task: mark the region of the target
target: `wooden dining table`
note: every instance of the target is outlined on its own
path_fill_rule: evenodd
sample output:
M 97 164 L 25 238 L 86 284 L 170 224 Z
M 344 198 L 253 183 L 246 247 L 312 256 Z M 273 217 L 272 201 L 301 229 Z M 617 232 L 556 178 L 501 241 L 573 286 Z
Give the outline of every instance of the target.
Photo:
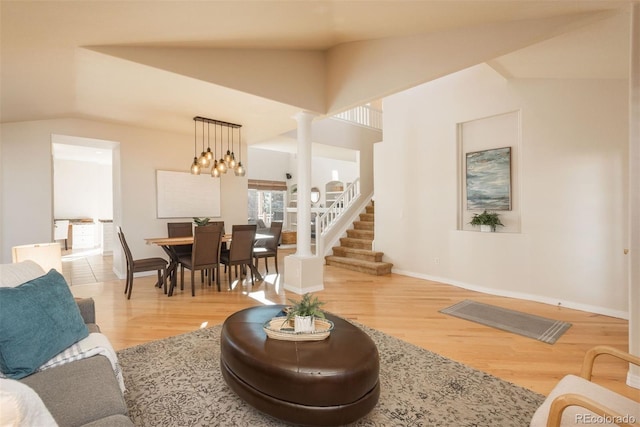
M 166 275 L 171 281 L 168 293 L 168 297 L 172 296 L 175 287 L 177 283 L 177 269 L 179 262 L 178 257 L 173 247 L 180 245 L 194 244 L 194 236 L 186 236 L 184 237 L 169 237 L 145 238 L 145 242 L 148 244 L 156 245 L 161 247 L 169 257 L 170 261 L 166 271 Z M 256 266 L 252 263 L 248 264 L 254 276 L 258 281 L 262 281 L 263 279 Z M 273 236 L 268 234 L 256 234 L 254 241 L 273 238 Z M 232 234 L 223 234 L 221 242 L 226 243 L 232 241 Z

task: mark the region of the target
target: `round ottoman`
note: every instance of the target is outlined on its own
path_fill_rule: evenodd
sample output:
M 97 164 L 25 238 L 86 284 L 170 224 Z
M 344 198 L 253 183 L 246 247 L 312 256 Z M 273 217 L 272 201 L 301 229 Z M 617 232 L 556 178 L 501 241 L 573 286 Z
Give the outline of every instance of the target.
M 244 400 L 258 410 L 285 421 L 305 425 L 344 425 L 358 420 L 372 410 L 379 398 L 379 359 L 376 346 L 368 335 L 344 319 L 327 314 L 327 318 L 334 323 L 334 329 L 326 340 L 318 341 L 285 341 L 268 338 L 263 329 L 263 324 L 279 313 L 285 306 L 276 305 L 249 308 L 231 315 L 223 324 L 221 335 L 221 370 L 227 384 Z

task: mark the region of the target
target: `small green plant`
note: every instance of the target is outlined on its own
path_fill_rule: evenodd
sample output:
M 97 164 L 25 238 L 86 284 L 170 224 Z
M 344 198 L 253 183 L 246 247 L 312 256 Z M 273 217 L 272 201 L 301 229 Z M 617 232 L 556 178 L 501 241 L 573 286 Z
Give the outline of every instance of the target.
M 324 314 L 319 308 L 326 303 L 320 301 L 310 293 L 305 293 L 300 301 L 296 301 L 291 299 L 289 301 L 293 304 L 288 311 L 286 321 L 292 320 L 295 316 L 303 316 L 301 317 L 309 316 L 317 318 L 325 318 Z
M 492 231 L 496 231 L 495 230 L 497 226 L 504 226 L 500 220 L 498 213 L 494 212 L 489 212 L 485 209 L 481 214 L 475 213 L 469 224 L 476 226 L 486 225 L 491 227 Z
M 211 219 L 207 217 L 201 218 L 193 217 L 194 223 L 199 226 L 203 226 L 207 224 L 210 220 Z

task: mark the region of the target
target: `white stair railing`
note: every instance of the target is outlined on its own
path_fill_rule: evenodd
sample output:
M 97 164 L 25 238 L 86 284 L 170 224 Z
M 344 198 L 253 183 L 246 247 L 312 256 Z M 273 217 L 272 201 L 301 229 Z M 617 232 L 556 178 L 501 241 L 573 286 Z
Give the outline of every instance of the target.
M 344 192 L 336 198 L 336 199 L 326 210 L 326 211 L 317 217 L 315 222 L 316 250 L 317 248 L 316 254 L 322 254 L 324 247 L 324 239 L 327 233 L 343 214 L 345 212 L 353 205 L 360 195 L 360 188 L 359 177 L 355 181 L 348 185 Z
M 361 125 L 382 130 L 382 111 L 367 105 L 362 105 L 335 115 L 332 117 Z

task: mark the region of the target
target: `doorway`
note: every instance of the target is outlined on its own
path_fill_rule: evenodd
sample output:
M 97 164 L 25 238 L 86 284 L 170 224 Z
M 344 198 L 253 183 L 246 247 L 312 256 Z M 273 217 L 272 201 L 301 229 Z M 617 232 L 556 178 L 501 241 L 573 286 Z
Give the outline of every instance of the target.
M 116 196 L 114 183 L 115 167 L 119 162 L 113 160 L 119 152 L 119 144 L 116 142 L 63 135 L 52 135 L 53 189 L 53 219 L 52 228 L 57 230 L 53 238 L 65 237 L 62 256 L 63 274 L 71 286 L 118 279 L 113 270 L 114 229 L 113 224 Z M 67 233 L 61 232 L 60 223 L 67 229 Z

